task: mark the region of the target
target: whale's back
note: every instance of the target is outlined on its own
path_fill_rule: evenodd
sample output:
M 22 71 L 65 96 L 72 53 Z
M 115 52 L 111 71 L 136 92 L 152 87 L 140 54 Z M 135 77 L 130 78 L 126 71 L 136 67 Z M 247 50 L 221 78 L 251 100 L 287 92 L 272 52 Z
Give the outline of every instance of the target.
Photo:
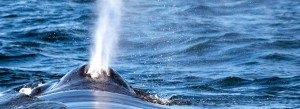
M 65 91 L 39 96 L 38 98 L 45 100 L 60 102 L 67 106 L 68 108 L 75 109 L 96 109 L 100 108 L 125 109 L 129 109 L 128 108 L 132 109 L 141 108 L 165 108 L 161 105 L 159 105 L 143 101 L 143 100 L 126 95 L 104 91 L 81 90 L 80 90 L 68 90 L 70 91 Z

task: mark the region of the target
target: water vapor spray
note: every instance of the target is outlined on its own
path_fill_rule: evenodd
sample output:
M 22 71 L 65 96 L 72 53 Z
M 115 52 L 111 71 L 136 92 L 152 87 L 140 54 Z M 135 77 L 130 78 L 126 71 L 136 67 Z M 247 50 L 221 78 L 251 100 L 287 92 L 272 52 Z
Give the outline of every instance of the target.
M 91 56 L 89 64 L 89 69 L 87 73 L 91 75 L 92 78 L 96 78 L 104 74 L 108 75 L 109 77 L 109 66 L 111 63 L 113 57 L 114 57 L 117 47 L 118 38 L 119 34 L 118 33 L 118 29 L 120 25 L 121 20 L 121 16 L 122 0 L 97 0 L 97 7 L 98 17 L 95 30 L 92 36 L 93 38 L 93 44 L 91 52 Z

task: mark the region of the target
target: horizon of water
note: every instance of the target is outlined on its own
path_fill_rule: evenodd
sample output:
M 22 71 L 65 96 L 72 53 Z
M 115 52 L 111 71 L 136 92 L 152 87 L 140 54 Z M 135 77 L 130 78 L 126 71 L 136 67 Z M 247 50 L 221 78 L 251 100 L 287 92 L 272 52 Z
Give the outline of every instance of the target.
M 93 47 L 91 51 L 91 56 L 90 60 L 89 65 L 90 66 L 87 73 L 91 75 L 91 77 L 95 78 L 99 76 L 103 73 L 103 69 L 105 73 L 106 71 L 106 75 L 109 75 L 109 67 L 117 51 L 117 46 L 119 34 L 119 28 L 121 20 L 121 18 L 122 0 L 97 0 L 96 3 L 97 4 L 96 11 L 98 13 L 98 17 L 96 22 L 96 26 L 93 33 L 92 37 L 93 41 Z

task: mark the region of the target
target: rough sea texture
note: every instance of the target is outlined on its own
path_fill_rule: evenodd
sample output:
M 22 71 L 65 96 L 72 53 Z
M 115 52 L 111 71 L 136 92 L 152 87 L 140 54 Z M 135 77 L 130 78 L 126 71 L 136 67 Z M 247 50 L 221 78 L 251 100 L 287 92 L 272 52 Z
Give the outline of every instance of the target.
M 119 44 L 117 52 L 117 58 L 111 67 L 117 71 L 135 88 L 139 88 L 165 99 L 188 101 L 174 106 L 173 108 L 289 108 L 300 108 L 300 5 L 300 1 L 294 0 L 124 0 L 124 5 Z M 88 62 L 90 55 L 91 36 L 96 18 L 95 9 L 95 0 L 21 0 L 17 1 L 4 0 L 0 1 L 0 92 L 32 82 L 45 82 L 59 79 L 68 72 Z

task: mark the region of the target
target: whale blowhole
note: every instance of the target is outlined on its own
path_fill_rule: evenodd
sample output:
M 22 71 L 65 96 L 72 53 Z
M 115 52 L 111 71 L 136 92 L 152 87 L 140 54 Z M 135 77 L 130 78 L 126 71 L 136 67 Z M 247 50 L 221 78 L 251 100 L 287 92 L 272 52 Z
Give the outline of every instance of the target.
M 102 67 L 94 67 L 94 69 L 90 69 L 90 65 L 86 65 L 84 69 L 84 73 L 85 73 L 90 77 L 94 79 L 98 78 L 102 76 L 110 76 L 110 72 L 109 67 L 104 67 L 106 68 Z

